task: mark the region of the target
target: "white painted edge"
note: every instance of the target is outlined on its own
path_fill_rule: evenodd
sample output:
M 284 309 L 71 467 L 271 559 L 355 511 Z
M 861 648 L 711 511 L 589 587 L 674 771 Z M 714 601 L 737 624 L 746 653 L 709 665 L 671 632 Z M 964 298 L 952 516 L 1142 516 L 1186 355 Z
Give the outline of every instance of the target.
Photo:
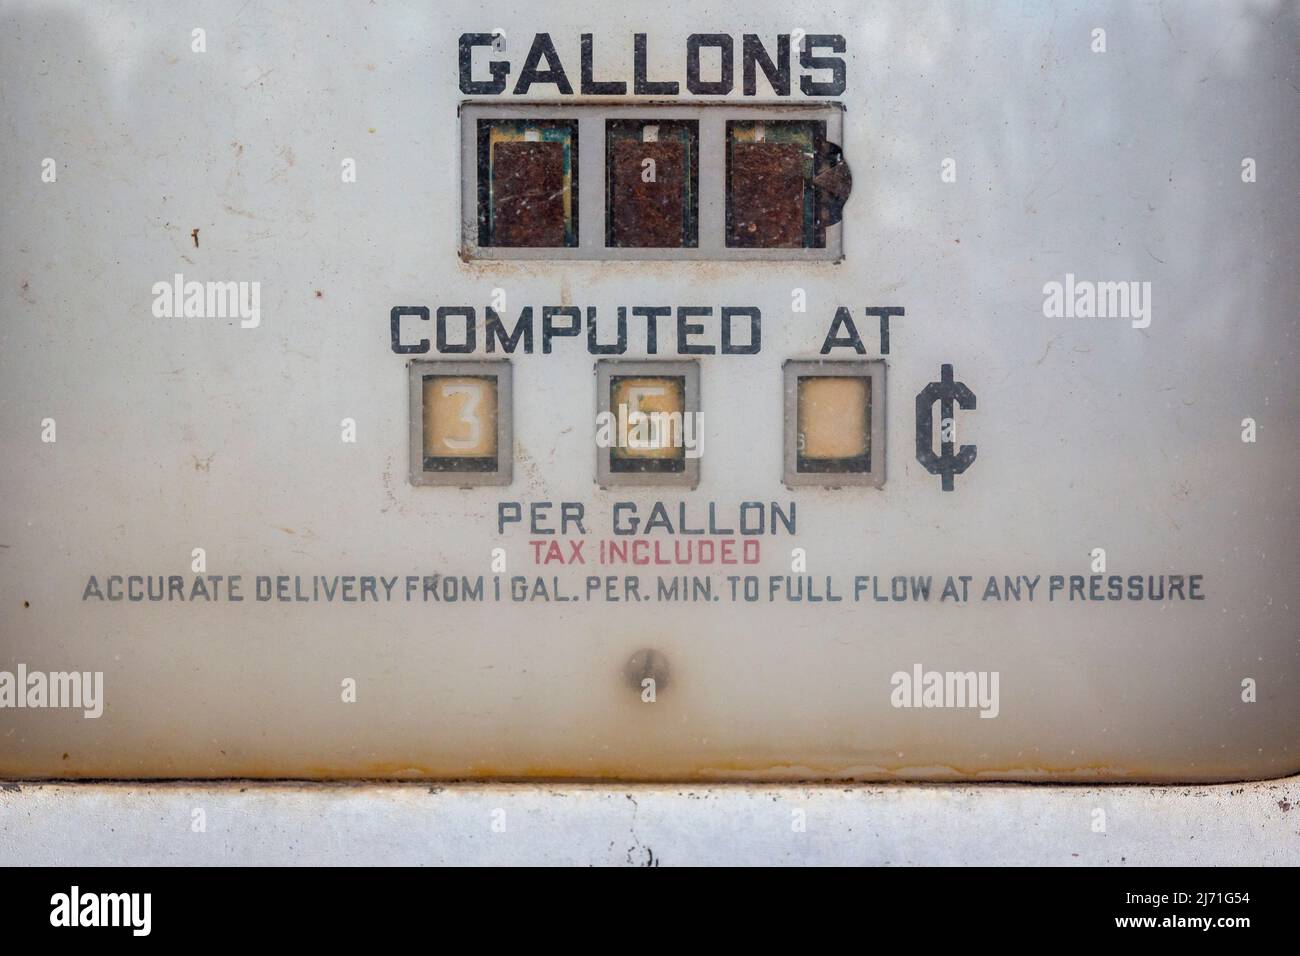
M 0 864 L 23 865 L 926 865 L 1300 865 L 1300 775 L 1279 780 L 1206 786 L 1092 786 L 899 784 L 858 786 L 723 785 L 715 786 L 372 783 L 350 784 L 236 782 L 116 783 L 16 783 L 0 785 Z

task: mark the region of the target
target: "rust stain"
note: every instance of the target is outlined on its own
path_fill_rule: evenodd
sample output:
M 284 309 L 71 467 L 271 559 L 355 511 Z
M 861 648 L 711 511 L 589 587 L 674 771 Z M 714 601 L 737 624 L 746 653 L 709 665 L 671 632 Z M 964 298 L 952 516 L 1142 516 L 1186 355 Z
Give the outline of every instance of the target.
M 796 248 L 802 246 L 804 237 L 803 210 L 803 157 L 798 145 L 774 143 L 736 143 L 731 146 L 734 168 L 732 194 L 734 210 L 730 233 L 731 244 L 744 247 L 775 248 Z
M 492 245 L 512 247 L 560 247 L 565 245 L 566 213 L 564 204 L 565 148 L 560 142 L 499 142 L 495 147 L 491 178 L 494 199 L 492 223 Z
M 385 499 L 385 503 L 381 509 L 381 513 L 385 513 L 394 507 L 398 507 L 399 513 L 404 513 L 396 496 L 393 472 L 393 456 L 388 454 L 382 477 L 383 488 Z
M 661 691 L 667 688 L 671 673 L 667 657 L 659 651 L 652 648 L 643 648 L 634 653 L 625 666 L 624 675 L 630 685 L 638 694 L 642 694 L 646 687 L 645 681 L 650 680 L 656 695 Z
M 708 763 L 649 766 L 633 758 L 625 762 L 595 761 L 580 765 L 563 763 L 531 765 L 480 763 L 435 764 L 392 761 L 269 766 L 260 760 L 225 761 L 215 769 L 209 759 L 197 758 L 196 762 L 184 761 L 165 767 L 137 767 L 125 774 L 120 767 L 86 764 L 72 771 L 42 762 L 0 766 L 0 775 L 15 780 L 77 779 L 86 780 L 241 779 L 327 781 L 464 781 L 506 783 L 673 784 L 810 784 L 827 783 L 846 784 L 922 783 L 943 784 L 1010 783 L 1058 785 L 1065 784 L 1148 784 L 1153 785 L 1229 783 L 1244 780 L 1240 772 L 1229 769 L 1204 769 L 1191 776 L 1177 766 L 1122 767 L 1103 764 L 1070 764 L 1010 765 L 1003 767 L 872 765 L 841 761 L 791 763 L 741 760 Z M 1292 768 L 1279 776 L 1293 776 L 1300 768 Z
M 689 212 L 683 199 L 683 184 L 687 175 L 686 145 L 676 141 L 644 142 L 633 140 L 621 140 L 613 143 L 608 159 L 616 200 L 612 208 L 610 227 L 613 246 L 648 247 L 681 247 L 685 245 L 684 233 Z M 656 174 L 651 179 L 642 174 L 644 166 L 649 161 Z

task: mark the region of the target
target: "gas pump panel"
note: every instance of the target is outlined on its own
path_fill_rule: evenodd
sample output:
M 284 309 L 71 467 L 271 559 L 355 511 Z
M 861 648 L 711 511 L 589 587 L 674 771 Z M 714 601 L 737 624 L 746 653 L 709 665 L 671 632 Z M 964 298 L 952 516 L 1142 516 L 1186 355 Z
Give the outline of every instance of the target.
M 48 778 L 494 778 L 498 779 L 1208 781 L 1280 776 L 1300 770 L 1300 452 L 1296 8 L 1248 2 L 1137 6 L 908 3 L 587 5 L 458 0 L 439 4 L 250 6 L 217 14 L 206 4 L 8 6 L 0 16 L 5 212 L 0 229 L 0 481 L 0 776 Z

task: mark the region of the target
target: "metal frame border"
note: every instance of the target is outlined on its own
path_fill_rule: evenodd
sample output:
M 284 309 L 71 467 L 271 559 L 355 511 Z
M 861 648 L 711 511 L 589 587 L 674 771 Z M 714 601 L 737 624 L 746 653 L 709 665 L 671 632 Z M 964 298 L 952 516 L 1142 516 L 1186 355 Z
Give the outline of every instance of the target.
M 511 484 L 513 477 L 513 412 L 512 367 L 509 360 L 417 360 L 408 361 L 409 423 L 409 481 L 414 486 L 452 486 L 464 488 L 483 486 L 505 486 Z M 492 472 L 428 472 L 423 468 L 423 378 L 429 374 L 455 376 L 475 375 L 495 377 L 497 390 L 497 469 Z
M 461 197 L 460 254 L 465 260 L 708 261 L 751 261 L 756 260 L 840 262 L 843 258 L 843 222 L 827 226 L 824 248 L 752 249 L 726 246 L 726 183 L 725 158 L 727 121 L 797 119 L 826 121 L 826 139 L 843 148 L 843 105 L 835 102 L 799 103 L 751 103 L 726 100 L 691 103 L 647 99 L 643 102 L 616 100 L 506 102 L 469 100 L 459 104 Z M 486 247 L 478 245 L 477 122 L 481 119 L 577 119 L 579 155 L 578 247 Z M 605 121 L 611 119 L 695 120 L 699 125 L 699 190 L 698 245 L 692 248 L 612 247 L 605 246 Z
M 886 456 L 885 443 L 885 391 L 886 363 L 881 359 L 861 361 L 853 360 L 806 360 L 788 359 L 783 363 L 784 423 L 783 483 L 789 488 L 814 486 L 818 487 L 869 486 L 881 488 L 885 481 Z M 799 377 L 866 377 L 871 379 L 871 471 L 865 472 L 812 473 L 797 471 L 797 427 L 798 405 L 797 385 Z
M 616 375 L 679 376 L 684 377 L 683 412 L 701 413 L 700 384 L 700 364 L 695 360 L 601 359 L 594 366 L 597 393 L 596 412 L 610 412 L 610 392 L 611 378 Z M 685 457 L 685 470 L 677 473 L 620 473 L 611 471 L 611 448 L 595 445 L 597 457 L 597 484 L 602 488 L 610 488 L 668 486 L 694 489 L 699 485 L 700 458 Z

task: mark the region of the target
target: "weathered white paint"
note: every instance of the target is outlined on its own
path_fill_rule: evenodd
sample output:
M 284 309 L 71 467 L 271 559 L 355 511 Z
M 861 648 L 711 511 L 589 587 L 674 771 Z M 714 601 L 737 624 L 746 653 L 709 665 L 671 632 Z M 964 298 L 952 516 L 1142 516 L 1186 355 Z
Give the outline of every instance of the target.
M 0 860 L 6 865 L 334 865 L 795 865 L 1289 865 L 1300 865 L 1300 778 L 1236 785 L 1157 787 L 891 785 L 843 787 L 736 786 L 687 788 L 523 785 L 305 784 L 25 784 L 19 792 L 0 791 Z M 196 808 L 204 810 L 205 832 L 192 831 Z M 1104 811 L 1105 832 L 1093 831 L 1098 809 Z M 805 832 L 793 829 L 801 810 Z
M 647 17 L 625 5 L 495 0 L 450 3 L 320 4 L 10 2 L 0 14 L 0 171 L 4 183 L 0 232 L 0 666 L 103 671 L 106 707 L 97 721 L 66 710 L 0 713 L 0 772 L 15 776 L 516 776 L 686 779 L 961 778 L 1218 780 L 1293 774 L 1300 765 L 1297 315 L 1297 6 L 1289 3 L 816 3 L 665 0 Z M 856 187 L 845 211 L 844 263 L 460 263 L 456 37 L 505 26 L 516 76 L 533 33 L 548 30 L 575 78 L 581 32 L 597 34 L 597 76 L 629 77 L 633 30 L 651 33 L 651 76 L 681 79 L 688 32 L 836 32 L 849 38 L 844 142 Z M 716 502 L 797 500 L 800 536 L 771 541 L 761 574 L 787 573 L 790 547 L 806 548 L 810 575 L 1086 573 L 1099 546 L 1117 573 L 1204 572 L 1207 601 L 1197 604 L 1086 606 L 493 605 L 104 605 L 80 600 L 89 574 L 189 572 L 192 549 L 205 548 L 209 574 L 488 574 L 491 548 L 505 547 L 514 573 L 530 571 L 526 534 L 495 535 L 495 504 L 504 498 L 585 501 L 602 535 L 614 500 Z M 516 473 L 510 488 L 463 491 L 407 483 L 406 361 L 389 350 L 388 310 L 399 304 L 482 304 L 503 287 L 513 317 L 523 305 L 754 304 L 765 310 L 763 354 L 701 359 L 707 445 L 699 488 L 686 496 L 594 487 L 592 359 L 578 341 L 514 361 Z M 885 487 L 788 492 L 782 485 L 782 361 L 814 356 L 837 305 L 906 307 L 891 336 Z M 980 401 L 958 432 L 980 455 L 949 495 L 914 460 L 912 399 L 950 361 Z M 890 707 L 890 675 L 913 666 L 1001 673 L 999 717 Z M 1152 324 L 1044 317 L 1042 287 L 1067 277 L 1151 282 Z M 155 318 L 150 288 L 179 272 L 192 280 L 260 281 L 260 322 Z M 639 647 L 662 654 L 673 680 L 647 707 L 622 670 Z M 922 790 L 921 803 L 984 797 Z M 43 158 L 58 159 L 57 183 L 39 181 Z M 58 443 L 40 443 L 43 419 L 57 419 Z M 1258 442 L 1239 440 L 1244 417 L 1258 420 Z M 793 288 L 806 290 L 808 313 L 790 313 Z M 1240 180 L 1243 156 L 1258 161 L 1256 182 Z M 340 443 L 341 420 L 356 422 L 357 443 Z M 1089 50 L 1096 27 L 1107 29 L 1107 53 Z M 191 52 L 194 28 L 207 29 L 206 53 Z M 344 680 L 356 680 L 357 703 L 340 702 Z M 1257 703 L 1241 700 L 1245 678 L 1258 681 Z M 356 159 L 356 183 L 341 180 L 343 159 Z M 956 159 L 956 183 L 941 181 L 944 159 Z

